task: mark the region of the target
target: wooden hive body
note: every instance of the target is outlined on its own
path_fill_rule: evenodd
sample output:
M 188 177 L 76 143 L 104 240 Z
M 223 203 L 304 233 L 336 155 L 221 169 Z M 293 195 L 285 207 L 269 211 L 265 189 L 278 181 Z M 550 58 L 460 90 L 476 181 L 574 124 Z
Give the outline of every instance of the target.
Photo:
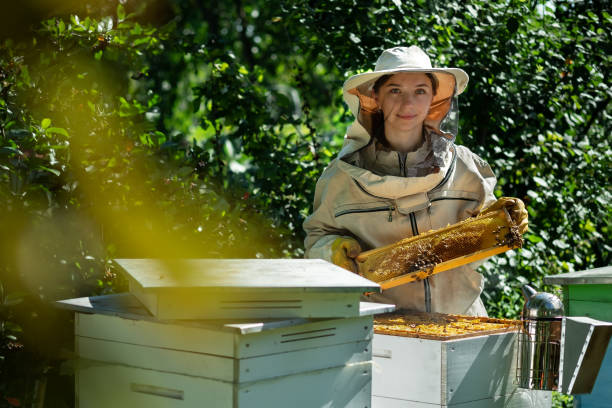
M 547 276 L 543 280 L 548 284 L 561 285 L 563 290 L 563 299 L 566 316 L 585 316 L 603 321 L 612 322 L 612 266 L 588 270 Z M 585 407 L 600 408 L 608 407 L 612 398 L 612 341 L 609 345 L 591 393 L 575 396 L 575 403 Z
M 372 408 L 397 408 L 468 407 L 472 408 L 531 407 L 545 408 L 551 406 L 551 392 L 537 392 L 519 389 L 516 384 L 516 351 L 517 331 L 503 331 L 484 335 L 473 334 L 444 339 L 427 336 L 420 338 L 381 334 L 375 334 L 373 340 L 373 364 Z
M 158 407 L 196 407 L 209 406 L 234 408 L 285 406 L 306 407 L 329 406 L 368 407 L 371 399 L 371 369 L 372 313 L 392 310 L 390 305 L 362 304 L 360 317 L 319 320 L 313 321 L 303 318 L 242 323 L 211 321 L 160 321 L 149 314 L 131 294 L 122 294 L 93 298 L 82 298 L 63 302 L 63 306 L 75 311 L 75 351 L 79 358 L 76 373 L 76 399 L 81 407 L 137 406 Z

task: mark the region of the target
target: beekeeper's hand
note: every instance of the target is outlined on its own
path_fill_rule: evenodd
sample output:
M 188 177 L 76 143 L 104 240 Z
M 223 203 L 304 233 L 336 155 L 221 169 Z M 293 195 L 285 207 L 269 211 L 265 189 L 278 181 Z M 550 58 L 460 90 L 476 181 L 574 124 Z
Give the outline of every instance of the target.
M 521 199 L 510 197 L 501 197 L 494 203 L 485 209 L 480 213 L 485 213 L 499 210 L 505 207 L 516 226 L 517 225 L 520 233 L 523 234 L 528 230 L 528 213 Z
M 333 241 L 331 248 L 332 252 L 331 261 L 336 265 L 356 273 L 358 270 L 354 259 L 361 253 L 361 247 L 357 240 L 349 237 L 341 237 Z

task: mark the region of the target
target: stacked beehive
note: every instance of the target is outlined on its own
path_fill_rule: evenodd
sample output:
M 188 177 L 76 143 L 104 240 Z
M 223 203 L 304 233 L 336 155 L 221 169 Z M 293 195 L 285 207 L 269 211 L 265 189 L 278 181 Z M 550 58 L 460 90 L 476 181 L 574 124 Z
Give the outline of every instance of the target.
M 377 316 L 374 322 L 373 360 L 374 364 L 372 398 L 372 407 L 388 408 L 427 407 L 468 407 L 473 408 L 522 407 L 542 408 L 551 406 L 551 392 L 537 392 L 516 388 L 516 354 L 517 322 L 510 320 L 438 314 L 412 313 L 395 313 Z
M 546 276 L 543 282 L 550 284 L 561 285 L 563 290 L 563 302 L 567 316 L 585 316 L 607 322 L 612 322 L 612 266 L 589 270 Z M 612 399 L 612 341 L 608 346 L 591 394 L 576 395 L 575 400 L 576 406 L 595 408 L 603 408 L 609 406 Z
M 75 349 L 80 358 L 76 375 L 76 398 L 80 406 L 93 407 L 126 406 L 171 407 L 274 407 L 278 406 L 307 407 L 331 406 L 370 407 L 371 396 L 373 314 L 391 310 L 394 306 L 359 303 L 361 292 L 378 290 L 378 286 L 356 275 L 323 261 L 315 260 L 198 260 L 165 262 L 157 260 L 117 260 L 130 277 L 130 293 L 92 298 L 75 299 L 59 302 L 62 306 L 75 310 Z

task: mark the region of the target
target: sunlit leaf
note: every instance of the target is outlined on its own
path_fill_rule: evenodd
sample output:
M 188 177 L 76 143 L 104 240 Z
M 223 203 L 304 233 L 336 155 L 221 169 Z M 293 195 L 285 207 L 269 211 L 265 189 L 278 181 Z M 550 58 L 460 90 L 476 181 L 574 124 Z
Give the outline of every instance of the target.
M 47 133 L 53 134 L 53 133 L 62 135 L 66 137 L 69 137 L 69 135 L 66 129 L 57 127 L 50 127 L 46 128 L 46 130 Z

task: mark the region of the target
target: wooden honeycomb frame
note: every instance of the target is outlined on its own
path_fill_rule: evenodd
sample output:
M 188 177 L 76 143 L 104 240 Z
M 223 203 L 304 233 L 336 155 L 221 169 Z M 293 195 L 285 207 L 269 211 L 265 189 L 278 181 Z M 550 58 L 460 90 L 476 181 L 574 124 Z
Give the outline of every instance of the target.
M 361 253 L 357 258 L 358 273 L 368 279 L 380 284 L 383 290 L 407 283 L 422 280 L 432 275 L 522 246 L 523 240 L 516 225 L 505 208 L 496 211 L 488 212 L 435 231 L 429 231 L 420 235 L 401 240 L 393 244 Z

